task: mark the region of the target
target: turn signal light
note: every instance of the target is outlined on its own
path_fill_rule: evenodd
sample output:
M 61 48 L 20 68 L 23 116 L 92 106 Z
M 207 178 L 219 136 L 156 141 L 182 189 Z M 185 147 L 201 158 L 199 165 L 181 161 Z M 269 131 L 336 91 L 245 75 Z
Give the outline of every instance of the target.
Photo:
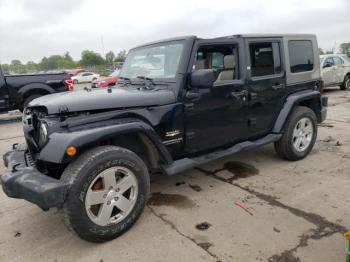
M 77 150 L 74 146 L 70 146 L 66 149 L 66 153 L 69 157 L 70 155 L 71 157 L 76 155 L 77 151 Z

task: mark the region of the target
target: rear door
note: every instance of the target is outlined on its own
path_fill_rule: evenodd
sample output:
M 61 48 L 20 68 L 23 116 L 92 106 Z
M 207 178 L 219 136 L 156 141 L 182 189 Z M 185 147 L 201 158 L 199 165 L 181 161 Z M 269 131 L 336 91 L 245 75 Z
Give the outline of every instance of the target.
M 256 137 L 264 135 L 268 133 L 272 127 L 273 123 L 283 104 L 287 95 L 284 63 L 282 53 L 283 55 L 283 50 L 282 39 L 278 38 L 271 39 L 267 38 L 265 39 L 246 39 L 246 45 L 248 65 L 247 69 L 250 74 L 248 78 L 249 96 L 249 111 L 248 118 L 249 132 L 252 137 Z

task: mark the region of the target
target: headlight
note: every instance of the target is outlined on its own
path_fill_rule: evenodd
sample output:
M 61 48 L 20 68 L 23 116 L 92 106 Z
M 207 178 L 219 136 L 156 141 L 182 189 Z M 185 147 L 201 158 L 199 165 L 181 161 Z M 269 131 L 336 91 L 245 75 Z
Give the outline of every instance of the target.
M 47 141 L 48 135 L 47 125 L 45 123 L 41 123 L 40 125 L 39 134 L 39 143 L 40 147 L 42 145 Z

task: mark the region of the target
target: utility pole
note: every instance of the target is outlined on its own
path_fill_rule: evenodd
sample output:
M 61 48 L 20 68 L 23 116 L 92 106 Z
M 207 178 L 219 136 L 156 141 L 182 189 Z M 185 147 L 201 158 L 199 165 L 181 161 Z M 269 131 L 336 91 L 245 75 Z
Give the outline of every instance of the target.
M 105 51 L 104 44 L 103 35 L 101 35 L 101 39 L 102 53 L 103 57 L 105 57 Z

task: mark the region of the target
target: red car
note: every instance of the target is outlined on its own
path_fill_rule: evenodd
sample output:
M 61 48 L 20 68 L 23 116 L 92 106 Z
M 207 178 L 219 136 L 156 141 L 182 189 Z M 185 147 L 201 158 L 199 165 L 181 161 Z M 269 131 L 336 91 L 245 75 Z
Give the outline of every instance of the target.
M 92 88 L 104 88 L 106 87 L 115 85 L 119 78 L 120 69 L 116 69 L 115 71 L 111 73 L 108 77 L 102 77 L 92 82 Z

